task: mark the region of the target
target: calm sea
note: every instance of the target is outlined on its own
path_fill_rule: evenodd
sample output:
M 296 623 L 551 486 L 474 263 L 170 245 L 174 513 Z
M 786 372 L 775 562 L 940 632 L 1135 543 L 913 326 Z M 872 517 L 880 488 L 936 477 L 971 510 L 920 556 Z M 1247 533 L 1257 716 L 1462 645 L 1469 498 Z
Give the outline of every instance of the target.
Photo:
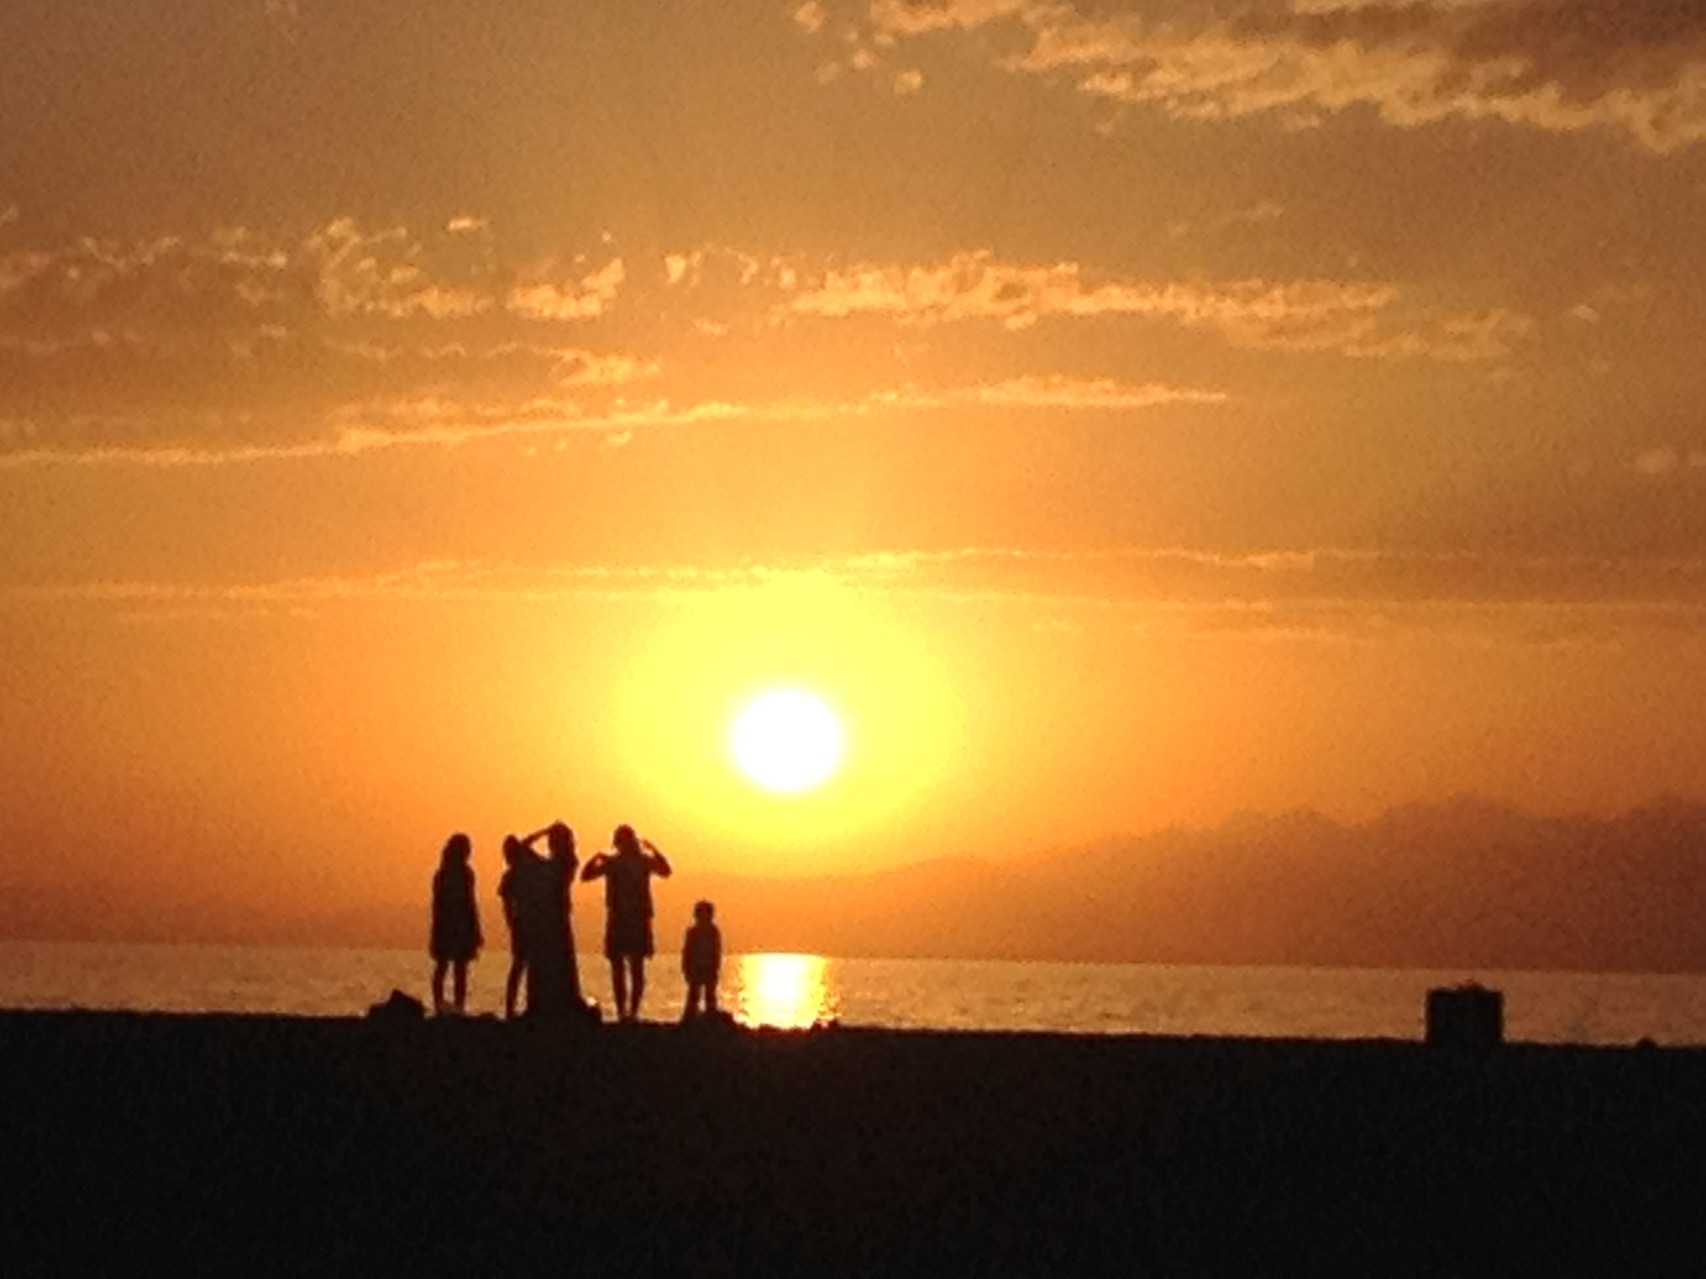
M 830 1019 L 857 1026 L 1286 1037 L 1416 1039 L 1422 1035 L 1425 992 L 1470 977 L 1505 993 L 1507 1037 L 1523 1041 L 1625 1044 L 1647 1037 L 1666 1045 L 1706 1045 L 1706 975 L 1661 976 L 1232 967 L 846 959 L 804 955 L 729 956 L 723 970 L 721 1000 L 744 1024 L 799 1027 Z M 427 1000 L 430 971 L 425 958 L 413 951 L 114 945 L 0 942 L 0 1007 L 119 1009 L 355 1016 L 396 988 Z M 653 964 L 643 1014 L 647 1020 L 672 1020 L 680 1011 L 684 988 L 670 956 Z M 500 1012 L 506 959 L 494 955 L 475 964 L 470 983 L 470 1013 Z M 596 956 L 581 957 L 586 994 L 611 1009 L 607 965 Z

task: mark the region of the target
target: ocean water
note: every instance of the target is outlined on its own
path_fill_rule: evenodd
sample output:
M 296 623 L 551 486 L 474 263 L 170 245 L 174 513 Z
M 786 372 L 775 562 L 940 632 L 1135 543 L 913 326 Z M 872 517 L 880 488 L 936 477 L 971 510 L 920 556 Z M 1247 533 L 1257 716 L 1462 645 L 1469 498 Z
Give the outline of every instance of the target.
M 796 1028 L 829 1021 L 872 1027 L 1400 1040 L 1421 1038 L 1426 991 L 1470 977 L 1504 992 L 1507 1039 L 1535 1042 L 1627 1045 L 1645 1037 L 1669 1045 L 1706 1045 L 1706 975 L 1627 975 L 1033 963 L 987 961 L 842 959 L 808 955 L 757 954 L 725 958 L 719 999 L 744 1024 Z M 396 989 L 429 1000 L 430 962 L 414 951 L 0 942 L 0 1007 L 158 1010 L 353 1016 Z M 674 1020 L 685 993 L 673 956 L 662 956 L 650 966 L 643 1020 Z M 507 958 L 494 954 L 475 963 L 470 974 L 469 1013 L 500 1013 Z M 607 966 L 600 956 L 580 957 L 585 993 L 612 1009 Z

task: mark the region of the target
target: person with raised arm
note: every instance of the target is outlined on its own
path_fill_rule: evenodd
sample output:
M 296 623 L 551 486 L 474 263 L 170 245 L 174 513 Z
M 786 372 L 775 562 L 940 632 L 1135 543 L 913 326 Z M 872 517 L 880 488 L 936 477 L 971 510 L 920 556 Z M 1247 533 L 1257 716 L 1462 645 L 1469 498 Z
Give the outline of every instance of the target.
M 582 880 L 604 879 L 606 904 L 605 954 L 610 964 L 619 1022 L 636 1022 L 645 986 L 645 960 L 654 953 L 652 922 L 653 910 L 650 881 L 653 876 L 668 877 L 672 872 L 669 862 L 654 844 L 638 836 L 633 827 L 625 824 L 617 827 L 612 836 L 613 851 L 596 853 L 582 869 Z
M 497 888 L 511 942 L 511 961 L 505 985 L 505 1019 L 512 1020 L 517 1016 L 519 995 L 529 967 L 529 957 L 535 948 L 529 930 L 534 921 L 529 916 L 530 902 L 528 898 L 529 876 L 538 857 L 514 835 L 507 835 L 502 844 L 505 867 Z
M 526 887 L 528 922 L 526 947 L 527 997 L 529 1015 L 562 1016 L 581 1011 L 584 1006 L 581 997 L 571 923 L 571 890 L 577 861 L 573 830 L 559 820 L 518 840 L 519 844 L 531 856 Z M 540 859 L 532 846 L 544 838 L 548 853 Z

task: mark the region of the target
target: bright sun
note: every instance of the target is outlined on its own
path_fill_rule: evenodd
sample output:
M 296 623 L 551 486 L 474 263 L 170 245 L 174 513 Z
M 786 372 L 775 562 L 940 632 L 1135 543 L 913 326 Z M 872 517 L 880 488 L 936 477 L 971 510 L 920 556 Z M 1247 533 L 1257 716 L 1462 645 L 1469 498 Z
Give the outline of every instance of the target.
M 733 723 L 730 742 L 735 761 L 746 776 L 765 789 L 785 793 L 801 792 L 822 783 L 835 771 L 843 753 L 843 733 L 840 721 L 823 699 L 797 688 L 775 688 L 752 697 L 740 710 Z

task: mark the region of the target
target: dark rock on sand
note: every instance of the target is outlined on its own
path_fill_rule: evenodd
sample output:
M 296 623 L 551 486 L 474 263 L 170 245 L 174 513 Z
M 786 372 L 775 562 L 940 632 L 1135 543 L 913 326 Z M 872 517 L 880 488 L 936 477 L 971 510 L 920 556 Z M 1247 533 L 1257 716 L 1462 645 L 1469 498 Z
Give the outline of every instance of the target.
M 425 1006 L 420 1000 L 394 988 L 387 998 L 371 1006 L 367 1014 L 368 1020 L 382 1024 L 406 1024 L 422 1021 L 425 1016 Z

